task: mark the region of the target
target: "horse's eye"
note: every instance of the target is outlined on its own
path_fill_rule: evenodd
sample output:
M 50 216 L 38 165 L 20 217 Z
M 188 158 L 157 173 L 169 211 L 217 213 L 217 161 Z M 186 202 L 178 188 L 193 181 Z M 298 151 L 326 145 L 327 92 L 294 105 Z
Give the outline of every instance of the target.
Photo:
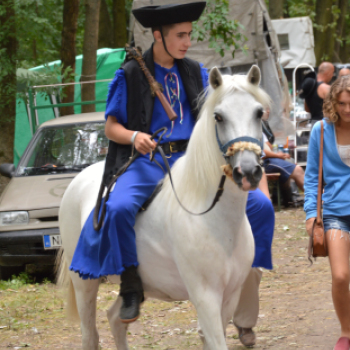
M 260 118 L 258 119 L 262 118 L 262 117 L 264 114 L 264 110 L 261 108 L 259 108 L 257 112 L 257 118 Z
M 214 113 L 214 117 L 217 122 L 222 122 L 223 120 L 223 118 L 218 113 Z

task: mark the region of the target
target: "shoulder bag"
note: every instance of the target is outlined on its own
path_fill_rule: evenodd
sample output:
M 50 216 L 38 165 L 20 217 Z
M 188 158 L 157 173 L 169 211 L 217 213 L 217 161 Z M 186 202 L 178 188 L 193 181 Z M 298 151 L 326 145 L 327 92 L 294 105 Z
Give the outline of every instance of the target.
M 326 235 L 325 235 L 323 223 L 321 215 L 322 189 L 323 191 L 323 176 L 322 178 L 323 170 L 323 142 L 324 130 L 323 121 L 321 121 L 321 130 L 320 145 L 319 166 L 318 183 L 317 206 L 317 217 L 313 224 L 312 233 L 310 237 L 309 244 L 308 255 L 309 261 L 311 256 L 315 258 L 318 257 L 324 257 L 328 256 L 327 246 L 326 241 Z

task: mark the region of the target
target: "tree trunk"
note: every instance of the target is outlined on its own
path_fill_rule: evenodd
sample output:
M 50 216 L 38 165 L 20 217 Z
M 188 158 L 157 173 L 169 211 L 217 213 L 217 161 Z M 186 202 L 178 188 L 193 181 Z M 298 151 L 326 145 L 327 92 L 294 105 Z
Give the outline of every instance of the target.
M 96 69 L 97 57 L 96 52 L 98 45 L 98 38 L 99 18 L 100 0 L 85 0 L 85 11 L 86 15 L 84 29 L 83 56 L 83 60 L 81 81 L 87 81 L 96 80 Z M 95 100 L 95 83 L 81 84 L 81 91 L 82 101 L 91 101 Z M 83 113 L 96 111 L 95 105 L 82 105 L 82 111 Z
M 64 0 L 63 17 L 62 39 L 61 50 L 62 75 L 69 66 L 74 74 L 75 71 L 75 63 L 76 49 L 75 45 L 79 11 L 79 0 Z M 63 96 L 62 103 L 69 103 L 74 102 L 74 85 L 69 85 L 63 88 Z M 61 116 L 67 115 L 74 114 L 74 106 L 68 107 L 61 107 L 60 112 Z M 74 78 L 62 78 L 62 83 L 66 83 L 74 81 Z
M 2 33 L 0 39 L 0 51 L 4 51 L 1 62 L 1 68 L 6 69 L 6 75 L 2 75 L 0 69 L 0 155 L 0 163 L 7 162 L 13 162 L 13 149 L 15 124 L 16 106 L 16 54 L 17 48 L 14 0 L 2 0 L 0 7 L 0 25 Z
M 283 16 L 284 0 L 269 0 L 269 14 L 271 19 L 279 19 L 285 17 Z
M 346 27 L 346 18 L 348 7 L 348 0 L 339 0 L 339 4 L 338 4 L 340 12 L 337 25 L 336 32 L 337 39 L 335 43 L 334 50 L 336 55 L 342 62 L 346 62 L 341 57 L 341 47 L 346 45 L 345 35 Z
M 127 42 L 127 31 L 126 29 L 127 27 L 125 11 L 125 0 L 113 0 L 113 12 L 114 34 L 114 43 L 116 48 L 123 48 Z
M 316 5 L 316 9 L 315 24 L 320 28 L 314 28 L 315 45 L 315 49 L 316 63 L 318 65 L 324 60 L 331 60 L 333 56 L 334 44 L 334 37 L 331 36 L 334 32 L 329 28 L 329 24 L 333 22 L 333 18 L 332 11 L 333 0 L 317 0 Z
M 113 31 L 112 29 L 113 27 L 110 16 L 107 3 L 106 4 L 106 0 L 101 0 L 100 11 L 99 29 L 98 48 L 112 48 L 116 47 L 114 44 Z

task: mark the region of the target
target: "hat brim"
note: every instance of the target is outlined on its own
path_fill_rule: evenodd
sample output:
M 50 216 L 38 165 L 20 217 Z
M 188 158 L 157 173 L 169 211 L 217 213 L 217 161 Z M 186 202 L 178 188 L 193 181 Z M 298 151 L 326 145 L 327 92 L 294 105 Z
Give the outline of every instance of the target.
M 198 20 L 202 13 L 206 5 L 206 1 L 201 1 L 199 2 L 195 2 L 184 4 L 173 4 L 158 6 L 148 6 L 139 8 L 132 11 L 135 17 L 140 23 L 143 27 L 148 28 L 153 27 L 157 27 L 179 23 L 188 22 L 193 22 Z

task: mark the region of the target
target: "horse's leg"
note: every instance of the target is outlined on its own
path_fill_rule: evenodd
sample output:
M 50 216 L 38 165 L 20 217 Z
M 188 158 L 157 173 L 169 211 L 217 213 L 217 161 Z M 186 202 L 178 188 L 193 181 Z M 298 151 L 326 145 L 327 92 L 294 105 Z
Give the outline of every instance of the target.
M 196 297 L 191 297 L 191 300 L 197 310 L 198 320 L 201 330 L 200 335 L 204 345 L 203 350 L 227 350 L 221 314 L 222 303 L 221 294 L 218 290 L 214 291 L 208 291 L 208 288 L 204 293 L 205 287 L 199 291 Z
M 98 350 L 99 337 L 96 325 L 96 303 L 98 290 L 100 281 L 96 279 L 85 280 L 81 279 L 77 273 L 71 273 L 72 281 L 74 286 L 77 305 L 78 310 L 81 322 L 82 342 L 82 348 L 85 350 Z
M 117 300 L 114 302 L 107 312 L 107 316 L 115 342 L 116 346 L 118 350 L 128 350 L 129 348 L 127 342 L 127 329 L 128 325 L 122 322 L 121 321 L 119 317 L 119 313 L 122 302 L 122 297 L 118 296 Z
M 223 330 L 224 337 L 226 337 L 226 328 L 230 320 L 237 305 L 239 299 L 240 293 L 240 288 L 239 291 L 234 292 L 230 297 L 230 298 L 223 302 L 222 307 L 221 316 L 222 320 Z M 203 350 L 210 350 L 211 348 L 205 338 L 200 322 L 198 322 L 198 333 L 203 343 Z
M 226 329 L 229 322 L 232 318 L 235 310 L 238 304 L 241 292 L 241 288 L 237 288 L 239 289 L 235 291 L 225 300 L 224 301 L 222 305 L 222 323 L 223 323 L 225 338 L 226 336 Z

